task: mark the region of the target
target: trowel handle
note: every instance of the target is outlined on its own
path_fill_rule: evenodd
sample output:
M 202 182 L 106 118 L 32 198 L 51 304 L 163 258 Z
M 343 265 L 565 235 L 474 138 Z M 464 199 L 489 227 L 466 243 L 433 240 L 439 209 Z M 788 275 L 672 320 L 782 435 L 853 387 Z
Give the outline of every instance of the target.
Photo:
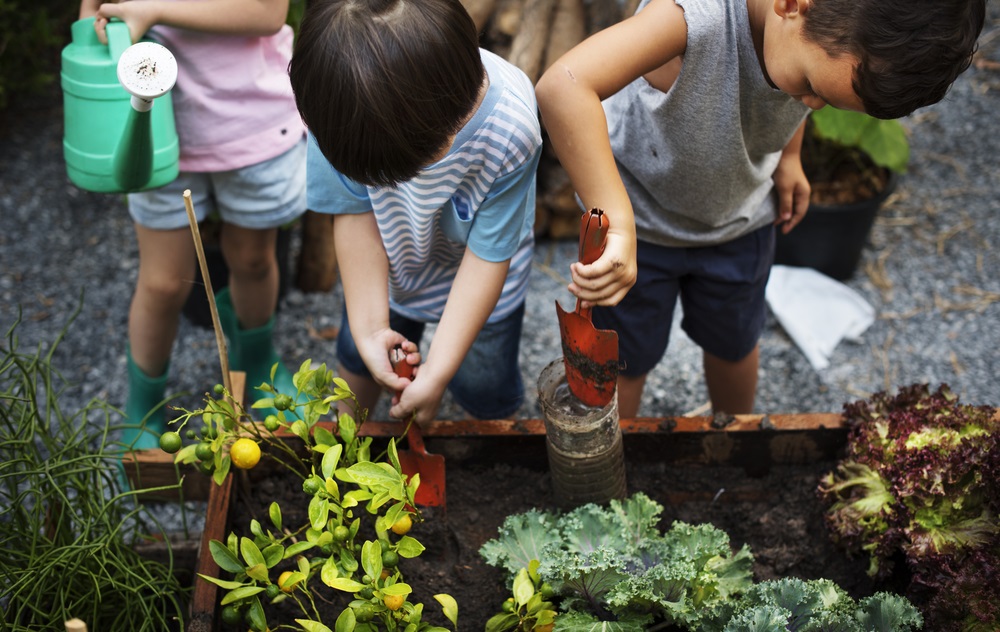
M 600 258 L 604 251 L 609 225 L 607 216 L 602 209 L 594 208 L 582 215 L 579 242 L 579 262 L 589 264 Z M 591 309 L 582 307 L 580 298 L 576 304 L 576 313 L 588 320 L 591 318 Z
M 609 221 L 603 210 L 594 208 L 582 215 L 579 243 L 579 259 L 581 263 L 590 264 L 600 258 L 604 251 L 606 239 L 609 227 Z

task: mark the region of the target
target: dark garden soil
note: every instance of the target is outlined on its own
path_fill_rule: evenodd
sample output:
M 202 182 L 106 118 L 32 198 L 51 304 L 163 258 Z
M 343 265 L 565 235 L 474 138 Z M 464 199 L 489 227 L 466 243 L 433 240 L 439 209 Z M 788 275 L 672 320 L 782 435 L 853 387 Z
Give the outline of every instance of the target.
M 875 586 L 865 573 L 866 560 L 849 558 L 828 539 L 815 489 L 820 477 L 834 466 L 831 460 L 800 465 L 763 465 L 768 458 L 762 454 L 761 465 L 750 470 L 741 466 L 669 464 L 669 449 L 642 435 L 625 435 L 625 450 L 629 493 L 642 491 L 664 506 L 661 525 L 665 530 L 675 519 L 695 524 L 710 522 L 728 533 L 734 548 L 748 543 L 755 558 L 754 573 L 757 581 L 789 576 L 832 579 L 856 598 L 893 586 Z M 428 450 L 445 454 L 447 470 L 447 509 L 424 508 L 424 520 L 410 532 L 428 548 L 421 557 L 400 564 L 406 581 L 415 589 L 410 601 L 424 603 L 425 619 L 450 628 L 432 595 L 448 592 L 458 601 L 460 630 L 481 630 L 510 594 L 503 572 L 485 564 L 478 551 L 483 543 L 495 537 L 506 516 L 536 507 L 555 510 L 543 436 L 512 439 L 437 439 L 428 441 Z M 307 523 L 301 490 L 277 476 L 267 476 L 236 492 L 230 514 L 230 529 L 245 530 L 252 516 L 266 524 L 267 504 L 279 499 L 286 525 Z M 341 599 L 323 617 L 330 627 L 345 603 Z M 267 611 L 271 619 L 278 615 L 273 609 Z

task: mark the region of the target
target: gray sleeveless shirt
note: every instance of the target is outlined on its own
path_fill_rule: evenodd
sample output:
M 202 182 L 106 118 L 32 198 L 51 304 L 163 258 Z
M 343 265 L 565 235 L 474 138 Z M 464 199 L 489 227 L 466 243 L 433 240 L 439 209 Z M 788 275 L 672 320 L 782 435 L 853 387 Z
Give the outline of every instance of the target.
M 771 179 L 782 151 L 808 112 L 809 108 L 768 84 L 759 64 L 751 36 L 746 0 L 675 0 L 683 9 L 689 35 L 680 75 L 666 94 L 640 78 L 604 102 L 612 147 L 634 210 L 638 239 L 666 246 L 700 246 L 728 242 L 774 221 L 777 206 Z

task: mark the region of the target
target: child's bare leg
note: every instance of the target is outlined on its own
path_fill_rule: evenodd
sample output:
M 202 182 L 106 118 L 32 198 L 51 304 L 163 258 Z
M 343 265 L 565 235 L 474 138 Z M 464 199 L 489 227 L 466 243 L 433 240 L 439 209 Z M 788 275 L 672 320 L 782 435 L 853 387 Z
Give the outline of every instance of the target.
M 373 410 L 383 390 L 377 382 L 370 377 L 356 374 L 348 370 L 342 365 L 338 365 L 338 376 L 346 381 L 351 390 L 355 395 L 361 408 Z M 339 412 L 354 416 L 355 412 L 350 406 L 342 400 L 338 405 Z
M 758 375 L 759 344 L 744 358 L 735 362 L 727 361 L 706 352 L 702 353 L 707 386 L 714 411 L 732 414 L 748 414 L 753 412 Z
M 135 225 L 139 249 L 139 270 L 137 283 L 130 307 L 128 339 L 132 357 L 136 365 L 151 378 L 162 375 L 169 360 L 177 332 L 181 310 L 191 290 L 195 274 L 195 255 L 190 230 L 186 228 L 168 231 L 154 230 Z
M 620 375 L 617 382 L 618 392 L 619 419 L 631 419 L 637 416 L 647 375 L 643 374 L 644 375 L 632 377 Z
M 265 325 L 274 314 L 277 303 L 279 280 L 279 273 L 275 250 L 278 229 L 265 230 L 244 228 L 231 224 L 225 224 L 221 232 L 220 246 L 230 272 L 229 285 L 232 303 L 242 329 L 250 330 Z

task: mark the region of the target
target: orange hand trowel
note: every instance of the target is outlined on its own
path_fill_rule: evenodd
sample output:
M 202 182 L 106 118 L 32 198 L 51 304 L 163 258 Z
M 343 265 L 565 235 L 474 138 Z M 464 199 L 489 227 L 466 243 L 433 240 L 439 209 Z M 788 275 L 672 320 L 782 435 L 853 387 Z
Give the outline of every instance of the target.
M 614 396 L 618 374 L 618 337 L 616 332 L 609 330 L 596 330 L 591 319 L 591 309 L 581 307 L 581 300 L 577 299 L 575 312 L 566 312 L 556 301 L 567 382 L 571 393 L 587 406 L 605 407 Z M 578 259 L 586 265 L 599 259 L 604 250 L 609 224 L 604 212 L 599 209 L 593 209 L 582 215 Z
M 407 429 L 408 450 L 398 450 L 401 471 L 409 477 L 419 474 L 420 484 L 416 491 L 414 499 L 417 505 L 444 508 L 446 504 L 445 485 L 445 464 L 444 455 L 427 453 L 419 426 L 415 420 L 410 420 Z M 390 360 L 396 374 L 401 377 L 412 378 L 414 366 L 406 362 L 406 353 L 398 345 L 390 353 Z

